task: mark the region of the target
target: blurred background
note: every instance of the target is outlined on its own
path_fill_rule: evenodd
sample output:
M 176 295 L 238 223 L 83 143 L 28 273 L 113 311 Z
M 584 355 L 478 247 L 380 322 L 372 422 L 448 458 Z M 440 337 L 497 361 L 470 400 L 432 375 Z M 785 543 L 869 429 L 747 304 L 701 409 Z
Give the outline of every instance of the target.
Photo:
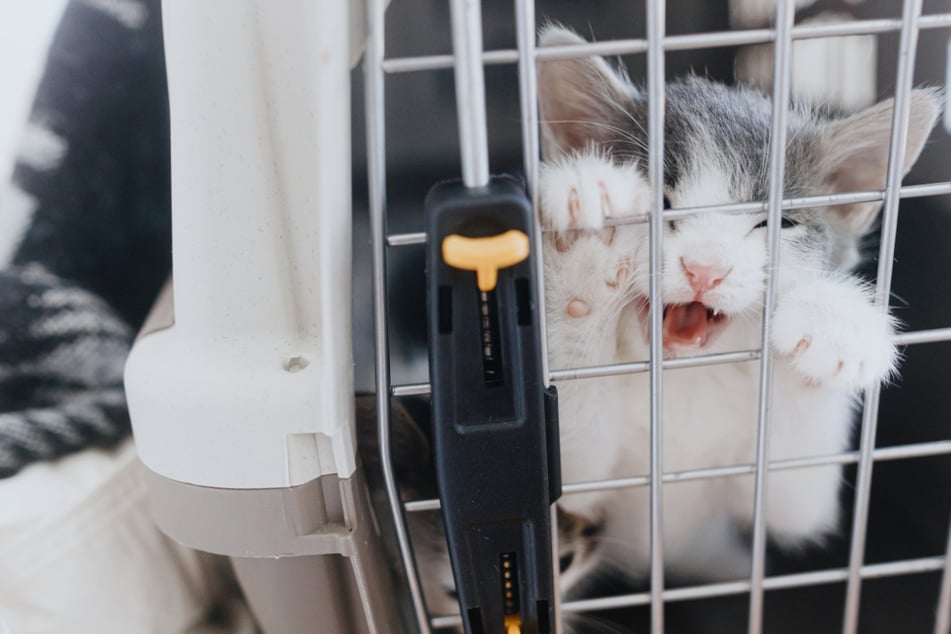
M 0 178 L 6 180 L 11 172 L 13 156 L 22 126 L 26 121 L 32 99 L 43 65 L 53 32 L 66 4 L 66 0 L 0 0 L 0 169 Z

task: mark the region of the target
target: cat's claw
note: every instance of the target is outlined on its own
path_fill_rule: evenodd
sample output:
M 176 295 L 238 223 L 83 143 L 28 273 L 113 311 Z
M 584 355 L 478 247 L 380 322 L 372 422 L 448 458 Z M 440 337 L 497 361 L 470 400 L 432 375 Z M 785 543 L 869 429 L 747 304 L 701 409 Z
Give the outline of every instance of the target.
M 600 230 L 596 235 L 607 245 L 611 244 L 616 234 L 614 226 L 605 228 L 605 221 L 611 219 L 645 215 L 650 200 L 649 189 L 643 176 L 634 164 L 618 165 L 608 159 L 594 155 L 573 158 L 569 161 L 543 165 L 540 172 L 539 189 L 541 200 L 542 225 L 546 228 L 555 232 L 555 244 L 559 251 L 566 251 L 582 235 L 584 230 Z
M 897 358 L 892 320 L 886 311 L 872 304 L 868 293 L 854 282 L 847 280 L 823 279 L 793 289 L 781 296 L 773 321 L 771 341 L 773 349 L 786 360 L 800 377 L 804 386 L 862 389 L 887 379 L 894 369 Z
M 642 244 L 642 227 L 630 224 L 605 227 L 605 220 L 646 214 L 650 198 L 646 181 L 634 165 L 617 165 L 607 159 L 591 155 L 581 155 L 565 161 L 542 165 L 539 183 L 542 225 L 547 230 L 546 245 L 553 248 L 545 254 L 546 274 L 546 294 L 553 316 L 568 317 L 565 328 L 588 328 L 590 323 L 600 324 L 606 310 L 612 310 L 617 297 L 623 294 L 633 279 L 638 250 Z

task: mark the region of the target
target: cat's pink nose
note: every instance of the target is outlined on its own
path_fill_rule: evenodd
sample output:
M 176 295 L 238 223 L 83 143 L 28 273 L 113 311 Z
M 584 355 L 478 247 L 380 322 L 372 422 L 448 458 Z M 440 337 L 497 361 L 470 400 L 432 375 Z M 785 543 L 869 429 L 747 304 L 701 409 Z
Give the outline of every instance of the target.
M 681 265 L 689 284 L 698 294 L 702 294 L 720 285 L 725 277 L 729 274 L 732 268 L 712 265 L 703 265 L 681 258 Z

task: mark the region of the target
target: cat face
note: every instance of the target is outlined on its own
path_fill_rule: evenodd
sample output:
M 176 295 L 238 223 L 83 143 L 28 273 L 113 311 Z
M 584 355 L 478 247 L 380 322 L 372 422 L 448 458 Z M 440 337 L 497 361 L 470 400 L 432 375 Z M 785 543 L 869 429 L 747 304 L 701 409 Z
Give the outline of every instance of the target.
M 713 345 L 733 324 L 758 322 L 767 276 L 765 213 L 733 215 L 705 212 L 667 223 L 664 229 L 662 287 L 664 303 L 664 340 L 667 353 L 693 353 Z M 766 200 L 768 187 L 768 159 L 772 106 L 768 97 L 743 87 L 728 87 L 696 76 L 666 86 L 664 195 L 674 209 Z M 598 57 L 546 62 L 539 65 L 539 99 L 542 122 L 543 155 L 546 161 L 563 161 L 573 156 L 595 154 L 635 168 L 628 173 L 646 188 L 648 96 Z M 793 106 L 788 113 L 784 198 L 883 189 L 885 181 L 892 114 L 891 99 L 850 117 L 836 117 L 802 106 Z M 823 271 L 848 270 L 858 262 L 858 241 L 874 225 L 880 202 L 787 211 L 782 217 L 780 286 Z M 906 173 L 914 163 L 937 116 L 939 97 L 935 91 L 917 90 L 912 93 L 908 138 L 903 167 Z M 646 338 L 649 284 L 647 226 L 642 224 L 637 239 L 634 273 L 630 278 L 634 310 Z M 542 33 L 541 45 L 579 44 L 585 41 L 566 29 L 550 27 Z

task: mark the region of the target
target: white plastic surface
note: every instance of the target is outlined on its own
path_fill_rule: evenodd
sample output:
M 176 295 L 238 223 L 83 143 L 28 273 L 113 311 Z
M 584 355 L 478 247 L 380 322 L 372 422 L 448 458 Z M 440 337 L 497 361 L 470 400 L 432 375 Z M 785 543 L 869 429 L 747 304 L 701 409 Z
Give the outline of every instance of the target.
M 206 0 L 199 2 L 164 0 L 163 13 L 171 106 L 175 325 L 142 338 L 136 343 L 126 368 L 126 384 L 137 447 L 144 464 L 160 475 L 196 485 L 231 488 L 290 487 L 331 472 L 347 478 L 356 468 L 352 419 L 350 97 L 349 3 L 345 0 Z
M 15 476 L 0 480 L 0 634 L 52 633 L 143 634 L 185 633 L 204 623 L 211 608 L 228 591 L 212 556 L 178 545 L 159 531 L 149 514 L 145 486 L 131 441 L 126 441 L 113 450 L 88 449 L 55 461 L 34 463 Z M 232 634 L 247 633 L 250 627 L 229 629 Z

